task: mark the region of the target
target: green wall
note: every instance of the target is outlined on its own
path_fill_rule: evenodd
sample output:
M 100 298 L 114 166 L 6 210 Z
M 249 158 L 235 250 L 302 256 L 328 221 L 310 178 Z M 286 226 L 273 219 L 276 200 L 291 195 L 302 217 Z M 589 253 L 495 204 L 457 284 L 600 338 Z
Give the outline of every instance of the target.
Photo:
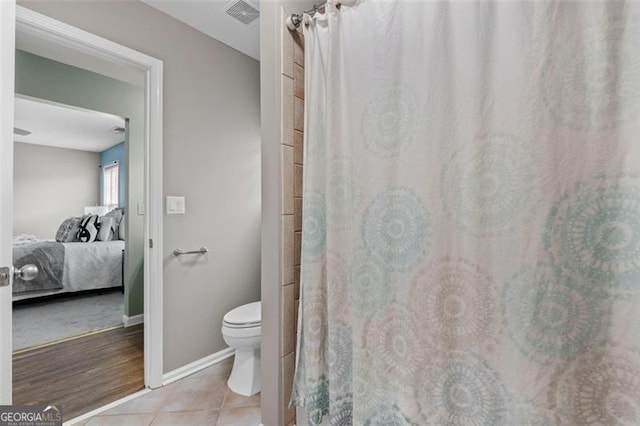
M 144 202 L 144 88 L 133 85 L 82 69 L 17 50 L 16 54 L 15 81 L 15 91 L 19 94 L 116 115 L 129 119 L 129 137 L 125 142 L 127 163 L 129 167 L 127 175 L 127 192 L 125 259 L 125 314 L 131 316 L 143 313 L 143 253 L 144 225 L 143 216 L 137 214 L 138 204 Z

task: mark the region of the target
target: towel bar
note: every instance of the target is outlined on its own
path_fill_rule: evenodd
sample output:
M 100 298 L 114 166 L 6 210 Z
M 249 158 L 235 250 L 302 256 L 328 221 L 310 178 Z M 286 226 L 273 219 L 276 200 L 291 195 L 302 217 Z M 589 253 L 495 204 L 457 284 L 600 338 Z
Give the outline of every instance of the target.
M 175 249 L 172 253 L 176 256 L 179 256 L 189 254 L 204 254 L 210 251 L 209 250 L 209 249 L 205 247 L 201 247 L 200 249 L 191 251 L 185 251 L 179 248 Z

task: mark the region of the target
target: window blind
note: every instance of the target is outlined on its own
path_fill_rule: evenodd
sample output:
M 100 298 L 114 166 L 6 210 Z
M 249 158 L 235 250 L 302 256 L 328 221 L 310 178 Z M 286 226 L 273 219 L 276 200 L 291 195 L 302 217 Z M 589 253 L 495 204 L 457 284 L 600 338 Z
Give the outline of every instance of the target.
M 103 196 L 102 205 L 107 206 L 111 210 L 118 207 L 119 203 L 119 163 L 113 163 L 108 165 L 103 166 Z

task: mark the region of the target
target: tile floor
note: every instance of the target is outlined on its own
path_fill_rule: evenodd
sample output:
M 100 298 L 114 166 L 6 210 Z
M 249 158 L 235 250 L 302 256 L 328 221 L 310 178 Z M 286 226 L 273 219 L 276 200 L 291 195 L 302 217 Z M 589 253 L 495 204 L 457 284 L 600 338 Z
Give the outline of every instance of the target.
M 226 426 L 252 426 L 259 425 L 261 420 L 260 401 L 260 394 L 249 397 L 237 395 L 228 389 L 226 382 L 231 370 L 233 358 L 229 358 L 204 370 L 127 402 L 91 418 L 79 424 L 84 426 L 103 425 L 128 425 L 135 426 L 158 425 L 203 425 Z

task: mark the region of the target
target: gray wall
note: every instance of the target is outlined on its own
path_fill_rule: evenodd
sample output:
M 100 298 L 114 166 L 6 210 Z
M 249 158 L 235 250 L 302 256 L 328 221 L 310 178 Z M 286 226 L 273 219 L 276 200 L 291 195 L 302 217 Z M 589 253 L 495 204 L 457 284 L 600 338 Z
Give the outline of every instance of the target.
M 16 93 L 96 111 L 111 113 L 129 119 L 129 139 L 125 142 L 128 168 L 127 179 L 127 194 L 125 255 L 125 314 L 131 316 L 143 313 L 143 216 L 137 215 L 137 204 L 144 201 L 144 90 L 140 87 L 129 84 L 88 71 L 18 50 L 16 54 L 16 68 L 15 89 Z
M 99 153 L 16 142 L 14 146 L 14 235 L 23 234 L 32 234 L 41 239 L 54 239 L 57 230 L 62 221 L 68 217 L 83 215 L 83 207 L 97 204 L 99 200 Z
M 140 2 L 107 2 L 44 1 L 40 2 L 18 1 L 21 5 L 147 54 L 164 61 L 164 194 L 186 196 L 186 216 L 164 216 L 164 372 L 169 371 L 218 351 L 226 347 L 220 331 L 222 318 L 227 311 L 239 305 L 260 299 L 260 122 L 259 63 Z M 177 247 L 191 249 L 208 246 L 212 252 L 198 260 L 188 258 L 176 259 L 171 252 Z

